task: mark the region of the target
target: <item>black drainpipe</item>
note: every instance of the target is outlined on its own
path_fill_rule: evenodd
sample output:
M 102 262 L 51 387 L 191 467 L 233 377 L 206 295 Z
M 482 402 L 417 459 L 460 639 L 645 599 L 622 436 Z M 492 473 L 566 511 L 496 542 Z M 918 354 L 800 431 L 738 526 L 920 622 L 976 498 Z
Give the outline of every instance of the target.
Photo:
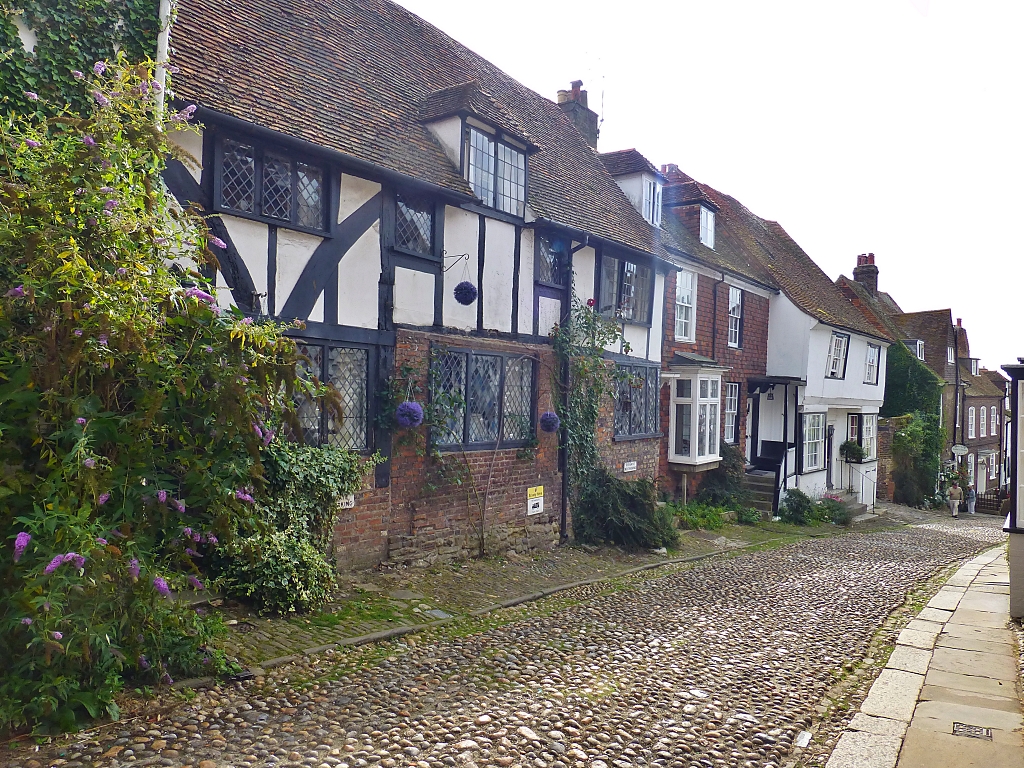
M 559 462 L 561 470 L 561 488 L 559 532 L 559 544 L 565 544 L 568 540 L 567 522 L 569 502 L 568 441 L 567 427 L 563 424 L 560 430 Z M 567 303 L 563 323 L 571 323 L 573 290 L 573 255 L 588 245 L 589 235 L 584 234 L 581 243 L 577 247 L 569 249 L 567 260 Z M 568 410 L 568 406 L 570 382 L 570 368 L 568 359 L 562 359 L 560 375 L 563 391 L 562 399 L 563 405 L 563 412 Z M 595 259 L 595 269 L 598 267 Z

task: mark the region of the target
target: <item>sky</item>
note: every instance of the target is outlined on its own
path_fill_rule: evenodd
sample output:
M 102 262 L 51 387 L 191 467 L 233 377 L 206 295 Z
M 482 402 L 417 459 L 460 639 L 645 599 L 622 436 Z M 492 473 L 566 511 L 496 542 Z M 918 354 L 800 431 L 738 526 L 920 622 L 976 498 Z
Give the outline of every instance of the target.
M 759 216 L 779 222 L 830 277 L 851 276 L 858 253 L 874 252 L 881 290 L 890 292 L 905 312 L 949 308 L 967 329 L 973 356 L 992 369 L 1024 355 L 1024 335 L 1018 332 L 1024 283 L 1023 239 L 1012 234 L 1024 210 L 1024 144 L 1022 95 L 1024 2 L 918 0 L 794 1 L 688 0 L 618 3 L 571 0 L 520 0 L 510 5 L 477 5 L 447 0 L 398 0 L 402 4 L 551 100 L 574 79 L 583 79 L 591 107 L 603 117 L 598 149 L 603 152 L 635 147 L 657 165 L 673 162 L 694 178 L 738 199 Z

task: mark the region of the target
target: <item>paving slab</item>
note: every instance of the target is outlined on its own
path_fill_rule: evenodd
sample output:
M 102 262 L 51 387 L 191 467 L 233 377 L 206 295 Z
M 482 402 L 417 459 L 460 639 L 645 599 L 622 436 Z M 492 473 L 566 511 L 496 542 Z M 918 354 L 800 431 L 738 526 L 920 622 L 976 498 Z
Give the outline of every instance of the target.
M 934 685 L 964 691 L 1011 698 L 1016 696 L 1016 689 L 1014 683 L 985 677 L 961 674 L 930 668 L 924 681 L 929 685 Z
M 1009 584 L 983 584 L 972 587 L 972 592 L 980 592 L 984 593 L 1008 595 L 1009 593 Z
M 1014 643 L 1014 637 L 1011 631 L 1004 627 L 983 627 L 961 624 L 947 623 L 943 629 L 942 635 L 948 635 L 965 638 L 970 638 L 992 642 L 1009 643 Z
M 952 616 L 953 611 L 926 607 L 921 610 L 916 618 L 922 620 L 943 624 Z
M 942 631 L 944 625 L 941 623 L 931 621 L 927 621 L 919 619 L 913 619 L 907 623 L 907 628 L 912 630 L 937 633 Z
M 945 610 L 955 610 L 958 606 L 964 594 L 964 589 L 943 588 L 928 602 L 927 606 L 930 607 Z
M 932 653 L 928 650 L 905 645 L 896 645 L 886 665 L 887 668 L 898 669 L 923 675 L 927 672 Z
M 976 577 L 978 571 L 967 572 L 959 571 L 946 582 L 946 586 L 955 586 L 968 587 Z
M 1024 718 L 1018 713 L 939 701 L 922 701 L 917 705 L 911 727 L 943 733 L 952 733 L 954 722 L 970 724 L 993 730 L 993 740 L 999 743 L 1021 744 L 1020 732 L 1016 732 L 1024 723 Z
M 903 629 L 897 637 L 897 644 L 915 647 L 923 649 L 929 649 L 933 648 L 938 636 L 938 632 L 926 632 L 909 629 Z
M 964 609 L 974 611 L 997 613 L 1004 615 L 1008 615 L 1009 609 L 1009 596 L 978 592 L 973 590 L 964 596 L 957 609 Z
M 1008 605 L 1005 613 L 995 613 L 961 608 L 956 610 L 946 626 L 950 624 L 964 624 L 975 627 L 990 628 L 1005 628 L 1008 621 Z
M 1017 713 L 1020 708 L 1019 703 L 1016 697 L 999 696 L 960 690 L 933 685 L 925 684 L 922 689 L 920 696 L 920 701 L 939 701 Z
M 893 768 L 900 752 L 901 738 L 859 731 L 851 731 L 842 734 L 825 768 Z
M 936 647 L 933 652 L 930 669 L 988 678 L 1014 683 L 1017 675 L 1017 658 L 1009 653 L 992 653 L 945 647 Z
M 938 636 L 936 647 L 952 648 L 989 653 L 1010 654 L 1014 653 L 1014 644 L 1007 642 L 997 642 L 959 636 L 946 633 L 942 633 Z
M 861 706 L 861 711 L 867 714 L 910 722 L 918 696 L 925 678 L 921 675 L 895 669 L 883 669 L 869 691 L 868 695 Z
M 879 735 L 896 737 L 902 739 L 909 725 L 904 721 L 868 715 L 862 712 L 857 712 L 848 725 L 850 730 L 862 731 Z
M 1024 768 L 1024 750 L 1019 746 L 1009 745 L 915 728 L 909 728 L 897 764 L 897 768 Z

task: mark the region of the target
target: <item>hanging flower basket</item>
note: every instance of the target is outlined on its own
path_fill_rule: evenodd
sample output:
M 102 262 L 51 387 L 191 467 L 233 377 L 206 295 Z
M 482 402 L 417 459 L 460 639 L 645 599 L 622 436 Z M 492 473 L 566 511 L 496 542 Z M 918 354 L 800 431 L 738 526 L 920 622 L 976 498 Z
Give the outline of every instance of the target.
M 539 423 L 541 430 L 545 432 L 552 433 L 557 432 L 560 426 L 560 420 L 557 414 L 551 411 L 549 411 L 544 413 L 540 416 Z
M 414 428 L 422 424 L 424 417 L 422 406 L 418 403 L 413 401 L 405 401 L 398 406 L 395 413 L 395 418 L 397 423 L 400 427 L 405 429 Z
M 455 286 L 454 291 L 455 298 L 459 303 L 467 306 L 471 304 L 477 299 L 478 293 L 476 286 L 472 283 L 468 281 L 463 281 Z

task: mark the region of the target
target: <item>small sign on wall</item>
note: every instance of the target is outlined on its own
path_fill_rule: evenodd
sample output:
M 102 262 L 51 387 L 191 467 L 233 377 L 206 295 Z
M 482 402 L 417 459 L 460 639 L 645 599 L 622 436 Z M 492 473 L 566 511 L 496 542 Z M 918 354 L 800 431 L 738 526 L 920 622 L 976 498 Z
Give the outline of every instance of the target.
M 527 488 L 527 515 L 534 515 L 543 513 L 544 509 L 544 486 L 536 486 Z
M 632 461 L 624 462 L 622 471 L 625 473 L 633 472 L 637 471 L 638 467 L 637 461 Z
M 351 509 L 355 507 L 355 501 L 354 494 L 350 494 L 342 497 L 338 500 L 338 510 Z

